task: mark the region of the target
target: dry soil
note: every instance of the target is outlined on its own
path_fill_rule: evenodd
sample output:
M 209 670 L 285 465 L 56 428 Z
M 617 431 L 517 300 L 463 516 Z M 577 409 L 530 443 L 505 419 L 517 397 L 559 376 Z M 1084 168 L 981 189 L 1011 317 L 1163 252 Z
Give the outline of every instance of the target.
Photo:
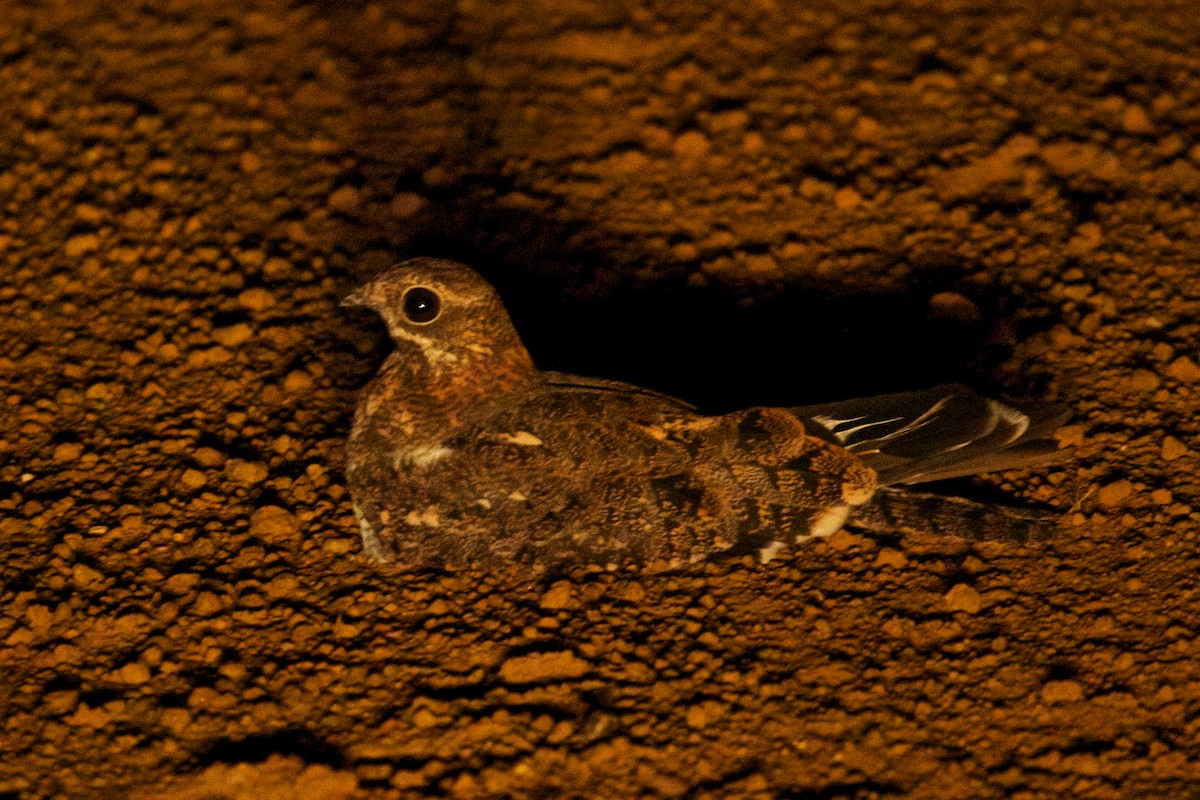
M 894 2 L 412 2 L 2 2 L 0 17 L 0 579 L 0 797 L 362 798 L 453 797 L 1171 798 L 1200 796 L 1200 479 L 1200 142 L 1200 32 L 1191 3 Z M 389 347 L 379 327 L 335 307 L 343 293 L 395 260 L 418 253 L 468 259 L 498 283 L 541 365 L 640 381 L 715 407 L 772 402 L 799 403 L 952 379 L 1071 405 L 1070 458 L 1058 466 L 959 483 L 942 490 L 1056 510 L 1065 524 L 1053 542 L 1025 547 L 916 536 L 881 538 L 842 533 L 769 564 L 714 564 L 683 572 L 582 570 L 551 580 L 512 571 L 415 575 L 365 562 L 341 476 L 352 399 Z

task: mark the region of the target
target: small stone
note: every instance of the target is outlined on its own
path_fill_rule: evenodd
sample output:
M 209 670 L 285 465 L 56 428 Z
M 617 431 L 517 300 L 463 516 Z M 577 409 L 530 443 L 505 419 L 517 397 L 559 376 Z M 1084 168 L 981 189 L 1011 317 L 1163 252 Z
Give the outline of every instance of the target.
M 83 452 L 83 447 L 80 443 L 65 442 L 56 446 L 53 455 L 53 459 L 57 462 L 73 461 L 79 458 Z
M 193 459 L 199 464 L 207 468 L 212 468 L 220 466 L 224 461 L 225 457 L 223 453 L 215 448 L 206 447 L 202 447 L 193 452 Z
M 188 593 L 200 582 L 200 577 L 197 573 L 177 573 L 170 576 L 164 581 L 163 586 L 164 590 L 169 593 L 175 595 L 183 595 Z
M 826 539 L 828 544 L 833 550 L 844 551 L 850 549 L 861 543 L 862 537 L 853 534 L 843 528 L 837 530 Z
M 1129 377 L 1128 384 L 1132 389 L 1139 393 L 1146 393 L 1154 391 L 1161 385 L 1161 379 L 1156 373 L 1143 368 L 1135 370 Z
M 239 158 L 239 165 L 242 171 L 249 174 L 254 173 L 260 170 L 262 165 L 261 158 L 251 151 L 244 151 Z
M 251 327 L 245 323 L 236 323 L 230 326 L 214 328 L 210 333 L 212 339 L 225 347 L 235 347 L 248 341 L 251 337 L 253 332 Z
M 1104 508 L 1113 508 L 1120 505 L 1129 497 L 1133 490 L 1132 482 L 1127 479 L 1119 479 L 1102 487 L 1097 494 L 1097 503 Z
M 98 729 L 108 724 L 112 717 L 102 708 L 93 708 L 82 702 L 67 721 L 71 724 L 77 726 L 84 726 Z
M 296 517 L 290 512 L 283 508 L 276 506 L 265 506 L 255 511 L 250 520 L 249 533 L 255 538 L 267 541 L 289 540 L 297 536 L 300 531 L 300 526 Z
M 711 144 L 707 137 L 699 131 L 689 130 L 677 137 L 673 144 L 673 150 L 676 156 L 686 159 L 693 159 L 701 157 L 709 151 Z
M 253 287 L 242 292 L 238 295 L 238 303 L 243 307 L 252 311 L 262 311 L 276 304 L 275 296 L 267 289 L 260 287 Z
M 1161 456 L 1165 461 L 1171 461 L 1179 458 L 1185 455 L 1189 452 L 1189 448 L 1180 440 L 1172 436 L 1168 436 L 1164 438 L 1162 445 Z
M 42 708 L 46 709 L 50 714 L 55 716 L 65 714 L 71 711 L 77 706 L 79 699 L 79 692 L 75 690 L 64 690 L 47 693 L 42 699 Z
M 416 193 L 408 192 L 402 192 L 394 197 L 390 204 L 390 210 L 393 216 L 400 218 L 404 218 L 411 217 L 423 208 L 428 203 L 425 199 Z
M 300 370 L 293 370 L 284 378 L 283 385 L 284 391 L 291 394 L 295 394 L 304 393 L 312 389 L 314 382 L 312 376 L 307 372 Z
M 696 730 L 705 728 L 718 719 L 724 714 L 725 708 L 721 703 L 714 701 L 706 701 L 691 705 L 685 713 L 685 723 L 691 728 Z
M 853 188 L 847 186 L 839 189 L 834 195 L 833 199 L 835 208 L 842 211 L 852 210 L 861 204 L 862 200 L 862 196 Z
M 159 720 L 162 725 L 169 730 L 177 733 L 183 731 L 191 724 L 192 718 L 191 714 L 184 708 L 173 707 L 164 709 L 160 715 Z
M 979 593 L 972 587 L 966 584 L 957 584 L 946 593 L 945 600 L 948 608 L 952 611 L 958 611 L 970 614 L 978 613 L 982 603 Z
M 140 662 L 130 662 L 121 667 L 118 673 L 121 680 L 126 684 L 135 685 L 146 683 L 150 680 L 151 674 L 148 667 Z
M 259 462 L 253 462 L 234 459 L 229 462 L 227 469 L 230 476 L 233 480 L 246 485 L 255 485 L 265 480 L 269 474 L 266 466 Z
M 289 574 L 285 574 L 277 577 L 265 584 L 263 588 L 266 595 L 270 598 L 278 600 L 289 597 L 296 593 L 299 586 L 299 580 L 293 575 Z
M 192 609 L 195 614 L 201 617 L 205 617 L 212 616 L 224 610 L 224 605 L 218 596 L 211 592 L 201 592 L 194 603 Z
M 884 547 L 880 551 L 874 562 L 873 566 L 877 567 L 888 567 L 896 569 L 900 569 L 904 567 L 908 564 L 908 558 L 903 552 L 889 547 Z
M 351 186 L 347 185 L 338 188 L 328 197 L 328 205 L 335 210 L 343 212 L 350 212 L 356 209 L 360 202 L 360 196 L 358 190 Z
M 435 715 L 426 708 L 421 708 L 414 713 L 412 719 L 413 724 L 418 728 L 426 729 L 438 726 L 438 721 Z
M 103 580 L 103 574 L 84 564 L 76 564 L 72 570 L 72 578 L 75 584 L 83 589 L 94 585 Z
M 232 353 L 224 347 L 218 346 L 189 351 L 187 358 L 187 366 L 195 368 L 204 368 L 227 362 L 233 358 Z
M 539 601 L 539 607 L 548 610 L 560 610 L 575 606 L 573 586 L 568 581 L 559 581 L 552 585 L 542 596 Z
M 1058 681 L 1049 681 L 1042 687 L 1041 694 L 1043 700 L 1048 703 L 1075 702 L 1083 699 L 1083 693 L 1082 686 L 1075 680 L 1060 680 Z
M 195 469 L 189 468 L 185 470 L 180 479 L 181 484 L 188 490 L 196 490 L 204 486 L 207 480 L 204 473 Z
M 100 241 L 98 236 L 93 233 L 87 233 L 74 236 L 67 240 L 64 246 L 66 255 L 73 258 L 95 251 L 99 248 Z
M 581 677 L 590 671 L 590 664 L 568 651 L 558 651 L 542 653 L 532 653 L 507 659 L 500 667 L 500 676 L 507 683 L 517 684 L 550 682 Z
M 971 299 L 957 292 L 949 291 L 935 293 L 928 299 L 929 314 L 935 319 L 960 324 L 970 324 L 977 323 L 983 318 L 979 308 Z
M 1186 356 L 1181 356 L 1173 361 L 1167 368 L 1166 372 L 1169 377 L 1182 382 L 1193 382 L 1200 381 L 1200 367 L 1190 358 Z
M 1080 445 L 1084 442 L 1085 434 L 1085 427 L 1077 424 L 1064 426 L 1058 429 L 1055 434 L 1059 447 L 1062 448 L 1075 447 Z
M 1137 104 L 1131 104 L 1126 107 L 1122 117 L 1122 126 L 1127 132 L 1137 134 L 1148 134 L 1154 132 L 1154 126 L 1145 109 L 1141 106 Z

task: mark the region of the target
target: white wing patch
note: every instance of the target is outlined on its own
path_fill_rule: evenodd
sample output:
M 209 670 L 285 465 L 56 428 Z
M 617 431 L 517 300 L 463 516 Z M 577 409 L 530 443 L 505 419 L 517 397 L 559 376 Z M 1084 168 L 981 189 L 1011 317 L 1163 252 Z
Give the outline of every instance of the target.
M 369 558 L 380 561 L 386 560 L 382 546 L 377 533 L 357 504 L 352 505 L 354 515 L 359 525 L 364 552 Z
M 876 425 L 886 424 L 899 421 L 902 417 L 897 417 L 865 423 L 845 430 L 836 430 L 839 426 L 865 419 L 864 416 L 842 419 L 822 415 L 818 415 L 811 418 L 826 428 L 838 438 L 839 442 L 844 443 L 857 432 Z
M 816 517 L 810 525 L 808 533 L 796 536 L 794 540 L 796 544 L 816 538 L 824 538 L 830 536 L 842 527 L 849 515 L 849 506 L 835 506 L 824 511 Z
M 1020 439 L 1029 428 L 1029 416 L 1016 409 L 993 400 L 988 400 L 994 419 L 1001 419 L 1014 427 L 1014 433 L 1005 444 L 1009 444 Z M 988 430 L 995 427 L 994 421 Z
M 521 446 L 541 446 L 545 443 L 539 438 L 528 431 L 517 431 L 515 434 L 503 433 L 495 435 L 495 439 L 500 442 L 510 444 Z
M 419 445 L 407 448 L 397 449 L 394 453 L 393 464 L 396 469 L 400 469 L 403 465 L 409 465 L 421 468 L 427 467 L 451 454 L 452 450 L 439 444 Z
M 766 564 L 775 558 L 785 547 L 784 543 L 776 540 L 769 543 L 759 550 L 759 559 L 761 564 Z

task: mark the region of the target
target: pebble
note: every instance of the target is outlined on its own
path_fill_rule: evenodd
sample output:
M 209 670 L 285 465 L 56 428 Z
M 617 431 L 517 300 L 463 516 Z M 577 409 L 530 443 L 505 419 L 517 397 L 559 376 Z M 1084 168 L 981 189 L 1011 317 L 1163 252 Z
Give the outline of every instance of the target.
M 1043 700 L 1048 703 L 1075 702 L 1083 699 L 1083 693 L 1082 686 L 1075 680 L 1061 680 L 1059 681 L 1049 681 L 1042 687 L 1041 694 Z
M 982 314 L 976 303 L 964 295 L 950 290 L 933 294 L 928 301 L 929 314 L 934 318 L 943 321 L 961 324 L 967 324 L 978 323 L 982 318 Z
M 98 235 L 91 233 L 74 236 L 67 240 L 64 246 L 65 253 L 69 257 L 78 257 L 96 250 L 99 248 L 100 241 Z
M 150 680 L 151 676 L 149 668 L 145 665 L 139 662 L 130 662 L 121 667 L 118 673 L 121 680 L 126 684 L 135 685 L 146 683 Z
M 72 578 L 75 584 L 83 589 L 94 585 L 103 580 L 103 574 L 84 564 L 76 564 L 72 569 Z
M 969 614 L 975 614 L 980 610 L 982 603 L 979 593 L 972 587 L 966 584 L 957 584 L 946 593 L 945 600 L 948 608 L 952 611 L 959 611 Z
M 251 518 L 249 529 L 250 535 L 258 539 L 270 542 L 277 542 L 291 539 L 300 533 L 299 523 L 296 517 L 286 509 L 276 506 L 264 506 L 255 511 Z
M 623 599 L 631 603 L 640 603 L 646 598 L 646 592 L 644 587 L 640 582 L 632 581 L 624 589 L 623 594 Z
M 507 659 L 500 667 L 500 676 L 507 683 L 517 684 L 550 682 L 581 677 L 590 671 L 590 664 L 568 651 L 557 651 L 542 653 L 532 653 Z
M 1193 382 L 1200 381 L 1200 367 L 1190 358 L 1186 356 L 1181 356 L 1173 361 L 1166 369 L 1167 375 L 1176 380 L 1189 383 Z
M 83 447 L 80 443 L 65 442 L 56 446 L 53 453 L 53 459 L 57 462 L 62 462 L 73 461 L 79 458 L 83 452 Z
M 693 159 L 704 155 L 710 150 L 711 144 L 707 137 L 701 132 L 694 130 L 683 132 L 673 143 L 673 152 L 678 156 L 685 159 Z
M 1185 455 L 1189 452 L 1189 448 L 1180 440 L 1173 436 L 1166 436 L 1163 441 L 1161 451 L 1161 457 L 1168 462 L 1179 458 Z
M 218 613 L 224 610 L 224 606 L 219 597 L 211 592 L 201 592 L 198 596 L 192 607 L 192 612 L 198 616 L 203 617 L 208 617 Z
M 859 206 L 862 202 L 863 198 L 856 190 L 851 187 L 846 186 L 837 190 L 833 196 L 833 200 L 835 208 L 842 211 L 846 211 L 851 210 Z
M 1138 104 L 1130 104 L 1126 108 L 1122 117 L 1122 126 L 1127 132 L 1137 134 L 1148 134 L 1154 132 L 1154 126 L 1146 110 Z
M 261 463 L 234 459 L 228 463 L 227 470 L 230 477 L 237 482 L 248 485 L 252 485 L 260 483 L 266 479 L 269 473 L 267 467 Z
M 400 218 L 404 218 L 411 217 L 423 208 L 426 204 L 426 200 L 418 194 L 410 192 L 402 192 L 394 197 L 390 204 L 390 210 L 393 216 Z
M 237 323 L 229 326 L 215 328 L 209 333 L 212 339 L 225 347 L 235 347 L 246 342 L 252 337 L 253 331 L 247 323 Z
M 548 610 L 561 610 L 577 605 L 574 598 L 574 592 L 572 584 L 566 581 L 558 581 L 549 588 L 542 596 L 539 601 L 539 607 Z
M 893 548 L 886 547 L 881 549 L 873 564 L 874 567 L 890 567 L 896 569 L 900 569 L 904 567 L 908 564 L 908 557 L 902 552 Z
M 338 188 L 330 194 L 327 201 L 329 206 L 337 211 L 348 212 L 355 210 L 359 206 L 360 200 L 360 196 L 358 190 L 351 186 L 346 185 Z
M 412 721 L 415 727 L 425 729 L 436 727 L 438 723 L 437 717 L 427 709 L 422 708 L 413 713 Z
M 204 467 L 211 468 L 219 466 L 224 462 L 225 457 L 223 453 L 215 448 L 207 447 L 201 447 L 193 452 L 193 459 L 199 464 Z
M 204 486 L 207 481 L 205 474 L 198 470 L 191 468 L 187 468 L 183 473 L 180 479 L 181 484 L 188 490 L 196 490 Z
M 262 311 L 276 304 L 275 296 L 267 289 L 260 287 L 254 287 L 245 290 L 238 295 L 238 303 L 243 307 L 252 311 Z
M 163 586 L 164 590 L 171 594 L 178 595 L 183 595 L 188 593 L 200 582 L 200 576 L 194 573 L 188 573 L 187 572 L 173 574 L 164 581 Z
M 300 370 L 293 370 L 284 378 L 283 385 L 283 390 L 288 393 L 293 394 L 303 393 L 312 389 L 314 382 L 312 376 L 307 372 Z
M 1104 508 L 1112 508 L 1121 504 L 1129 497 L 1133 490 L 1132 482 L 1127 479 L 1119 479 L 1102 487 L 1097 494 L 1097 503 Z

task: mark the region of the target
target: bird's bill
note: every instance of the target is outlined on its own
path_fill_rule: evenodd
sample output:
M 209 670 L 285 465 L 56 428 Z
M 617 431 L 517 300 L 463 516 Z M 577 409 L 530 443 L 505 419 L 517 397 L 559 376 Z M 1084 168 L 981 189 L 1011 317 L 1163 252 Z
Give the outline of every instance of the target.
M 369 303 L 366 297 L 365 291 L 366 287 L 362 287 L 346 296 L 340 301 L 339 306 L 344 308 L 353 307 L 369 307 Z

